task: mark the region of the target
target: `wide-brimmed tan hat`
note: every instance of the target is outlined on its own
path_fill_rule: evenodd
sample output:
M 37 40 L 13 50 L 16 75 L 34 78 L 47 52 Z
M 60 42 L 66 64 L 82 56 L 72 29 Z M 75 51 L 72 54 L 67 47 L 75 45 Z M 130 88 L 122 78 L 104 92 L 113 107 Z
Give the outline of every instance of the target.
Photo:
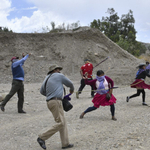
M 48 74 L 55 70 L 56 69 L 60 69 L 60 70 L 64 69 L 56 64 L 52 64 L 49 68 L 49 70 Z

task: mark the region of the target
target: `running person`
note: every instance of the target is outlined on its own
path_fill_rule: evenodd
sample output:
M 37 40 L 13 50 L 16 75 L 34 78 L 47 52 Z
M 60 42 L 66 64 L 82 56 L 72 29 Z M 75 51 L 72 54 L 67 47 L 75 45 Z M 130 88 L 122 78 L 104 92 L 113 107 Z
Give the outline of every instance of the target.
M 126 101 L 127 102 L 129 102 L 129 99 L 139 96 L 140 96 L 141 92 L 142 94 L 142 105 L 146 105 L 147 107 L 147 104 L 145 102 L 145 90 L 143 89 L 150 89 L 150 85 L 146 84 L 144 81 L 147 75 L 149 78 L 150 76 L 147 72 L 146 69 L 146 64 L 142 63 L 138 66 L 139 69 L 136 74 L 136 77 L 134 82 L 130 85 L 132 87 L 130 88 L 135 88 L 137 89 L 137 93 L 130 96 L 127 96 Z
M 80 82 L 81 84 L 77 92 L 76 93 L 76 98 L 79 98 L 79 93 L 80 95 L 82 91 L 86 85 L 85 82 L 85 73 L 87 73 L 87 76 L 88 80 L 92 80 L 92 75 L 93 67 L 92 63 L 90 63 L 88 59 L 86 59 L 84 60 L 85 64 L 80 68 L 80 73 L 82 78 Z M 94 89 L 92 85 L 90 85 L 91 87 L 91 97 L 94 97 Z

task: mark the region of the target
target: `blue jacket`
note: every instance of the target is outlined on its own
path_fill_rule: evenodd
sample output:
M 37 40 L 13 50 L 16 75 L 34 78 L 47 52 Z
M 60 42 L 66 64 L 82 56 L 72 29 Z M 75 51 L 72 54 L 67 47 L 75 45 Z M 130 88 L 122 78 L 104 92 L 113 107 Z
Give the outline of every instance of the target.
M 17 61 L 12 63 L 11 70 L 12 68 L 13 79 L 24 81 L 24 72 L 23 67 L 22 67 L 25 61 L 29 56 L 29 54 L 26 55 L 26 56 L 21 59 Z

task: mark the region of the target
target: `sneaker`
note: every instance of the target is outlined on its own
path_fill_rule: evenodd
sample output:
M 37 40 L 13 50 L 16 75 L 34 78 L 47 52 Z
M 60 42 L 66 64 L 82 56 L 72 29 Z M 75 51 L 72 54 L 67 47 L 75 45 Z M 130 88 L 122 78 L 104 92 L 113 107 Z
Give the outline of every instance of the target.
M 129 102 L 129 97 L 127 95 L 126 102 Z
M 76 92 L 76 98 L 79 99 L 79 94 L 80 93 Z
M 143 105 L 148 106 L 144 101 L 142 104 Z
M 67 145 L 69 146 L 63 147 L 61 148 L 63 149 L 71 148 L 75 145 L 71 144 Z
M 45 142 L 45 141 L 39 138 L 37 138 L 37 141 L 42 148 L 45 149 L 46 149 Z

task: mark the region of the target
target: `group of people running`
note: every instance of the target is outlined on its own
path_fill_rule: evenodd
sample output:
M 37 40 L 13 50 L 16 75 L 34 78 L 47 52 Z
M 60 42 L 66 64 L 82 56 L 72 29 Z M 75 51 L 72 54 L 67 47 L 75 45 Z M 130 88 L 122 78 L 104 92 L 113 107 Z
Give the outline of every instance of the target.
M 114 84 L 113 80 L 109 77 L 104 74 L 103 70 L 98 70 L 96 75 L 96 79 L 92 79 L 92 74 L 93 66 L 88 59 L 85 59 L 85 64 L 81 67 L 80 72 L 82 77 L 81 82 L 81 84 L 77 92 L 76 93 L 76 98 L 79 98 L 79 93 L 80 95 L 82 91 L 86 84 L 91 86 L 91 95 L 93 98 L 93 100 L 92 101 L 94 105 L 92 107 L 88 107 L 85 111 L 81 113 L 80 118 L 81 119 L 83 118 L 86 113 L 90 112 L 95 110 L 101 106 L 110 106 L 111 116 L 112 114 L 112 120 L 116 121 L 117 120 L 115 116 L 115 107 L 116 99 L 112 93 L 113 92 Z M 129 99 L 136 97 L 140 95 L 141 92 L 142 94 L 142 105 L 148 106 L 147 105 L 145 102 L 145 90 L 143 89 L 150 89 L 150 85 L 146 84 L 144 81 L 146 77 L 150 77 L 150 73 L 149 75 L 150 70 L 150 66 L 149 62 L 145 62 L 147 63 L 143 63 L 139 64 L 137 73 L 136 74 L 135 80 L 131 85 L 130 84 L 131 88 L 135 88 L 137 89 L 137 93 L 126 97 L 126 102 L 129 102 Z M 93 91 L 95 91 L 95 95 L 94 96 Z
M 56 123 L 51 129 L 42 134 L 38 135 L 37 141 L 42 148 L 46 149 L 45 141 L 51 137 L 51 136 L 57 132 L 59 132 L 62 146 L 62 149 L 72 148 L 75 145 L 70 144 L 68 136 L 67 125 L 64 115 L 64 112 L 62 104 L 64 88 L 63 85 L 70 88 L 70 96 L 74 91 L 74 86 L 71 80 L 70 80 L 60 72 L 63 68 L 53 63 L 49 68 L 48 74 L 44 80 L 40 90 L 40 93 L 46 97 L 47 106 L 53 116 Z M 77 99 L 86 85 L 91 85 L 91 94 L 93 106 L 89 107 L 83 112 L 81 114 L 79 118 L 82 119 L 86 113 L 90 112 L 95 110 L 101 106 L 110 106 L 111 116 L 112 114 L 112 120 L 116 121 L 115 112 L 115 107 L 116 99 L 113 94 L 114 84 L 113 80 L 110 77 L 106 76 L 103 70 L 98 70 L 96 74 L 96 78 L 94 80 L 92 77 L 93 66 L 88 59 L 84 59 L 85 64 L 81 67 L 80 72 L 82 77 L 81 81 L 81 85 L 76 93 L 76 97 Z M 16 92 L 18 96 L 18 113 L 27 113 L 23 110 L 24 96 L 24 83 L 23 85 L 24 77 L 24 71 L 22 67 L 26 60 L 31 54 L 26 55 L 22 54 L 22 57 L 19 61 L 19 57 L 14 57 L 11 59 L 12 65 L 11 67 L 13 76 L 12 87 L 9 93 L 0 105 L 0 107 L 3 112 L 5 111 L 5 107 L 7 103 Z M 150 77 L 148 66 L 149 64 L 148 62 L 145 64 L 143 63 L 138 66 L 138 70 L 136 74 L 135 81 L 131 84 L 131 88 L 137 88 L 137 93 L 131 96 L 127 96 L 126 100 L 128 103 L 131 98 L 138 96 L 142 93 L 143 105 L 147 105 L 145 102 L 145 93 L 144 89 L 150 89 L 150 85 L 146 84 L 144 81 L 146 76 Z M 72 98 L 68 97 L 70 101 L 70 99 Z

